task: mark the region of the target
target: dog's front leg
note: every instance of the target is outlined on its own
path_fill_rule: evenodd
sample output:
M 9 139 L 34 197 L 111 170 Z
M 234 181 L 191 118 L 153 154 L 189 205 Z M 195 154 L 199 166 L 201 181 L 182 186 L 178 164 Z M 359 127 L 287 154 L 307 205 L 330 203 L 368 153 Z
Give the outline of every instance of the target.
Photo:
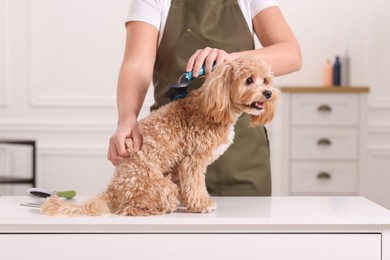
M 216 205 L 214 201 L 210 198 L 206 188 L 205 179 L 205 174 L 207 166 L 204 160 L 198 158 L 200 157 L 192 156 L 187 156 L 182 162 L 178 168 L 178 182 L 180 199 L 183 205 L 191 212 L 210 212 L 216 209 Z

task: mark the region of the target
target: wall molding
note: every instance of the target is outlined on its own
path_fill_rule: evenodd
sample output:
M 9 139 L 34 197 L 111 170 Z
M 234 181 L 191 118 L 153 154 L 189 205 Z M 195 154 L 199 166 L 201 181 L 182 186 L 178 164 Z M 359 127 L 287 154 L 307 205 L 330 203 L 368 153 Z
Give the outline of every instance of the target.
M 30 101 L 31 107 L 99 107 L 116 108 L 116 103 L 115 98 L 90 97 L 70 96 L 69 95 L 65 97 L 60 96 L 50 95 L 37 94 L 38 92 L 33 83 L 31 91 L 32 95 Z
M 390 97 L 373 97 L 369 99 L 369 105 L 368 103 L 369 110 L 376 109 L 390 109 Z
M 3 176 L 10 176 L 10 161 L 9 150 L 4 144 L 0 144 L 0 175 Z
M 374 97 L 376 98 L 371 98 L 369 103 L 368 110 L 369 116 L 368 129 L 369 135 L 377 133 L 383 134 L 385 130 L 388 133 L 390 133 L 390 97 Z
M 387 122 L 369 122 L 368 125 L 368 133 L 369 135 L 374 134 L 390 134 L 390 121 L 385 121 Z
M 372 123 L 372 122 L 368 124 L 368 134 L 371 138 L 375 138 L 376 135 L 385 136 L 390 136 L 390 122 Z M 379 157 L 390 157 L 390 142 L 382 142 L 380 145 L 376 144 L 368 144 L 367 146 L 368 152 L 371 156 L 376 158 Z
M 11 170 L 10 159 L 9 150 L 5 145 L 1 145 L 0 143 L 0 175 L 3 176 L 11 176 Z M 4 184 L 0 186 L 0 194 L 10 194 L 11 192 L 11 187 L 8 185 L 4 185 Z
M 63 120 L 59 121 L 47 120 L 30 120 L 20 119 L 18 120 L 0 120 L 0 132 L 6 132 L 4 131 L 15 132 L 65 132 L 70 133 L 79 132 L 98 133 L 107 132 L 111 133 L 115 130 L 116 126 L 115 122 L 100 121 L 89 121 Z
M 379 157 L 389 157 L 390 159 L 390 145 L 384 146 L 377 146 L 371 145 L 373 146 L 368 146 L 369 153 L 373 156 L 372 157 L 378 158 Z
M 66 143 L 56 143 L 58 144 L 40 145 L 38 153 L 39 157 L 52 157 L 75 156 L 87 156 L 94 157 L 96 156 L 101 157 L 105 157 L 107 154 L 108 145 L 70 145 Z
M 2 10 L 0 17 L 0 26 L 3 28 L 0 28 L 0 32 L 4 32 L 0 34 L 0 42 L 3 46 L 1 46 L 0 51 L 2 59 L 0 59 L 0 107 L 8 108 L 9 104 L 9 84 L 10 86 L 9 77 L 9 36 L 9 4 L 8 0 L 0 1 L 0 10 Z
M 42 39 L 42 30 L 44 22 L 42 12 L 42 0 L 28 1 L 30 25 L 30 47 L 31 45 L 30 54 L 30 106 L 33 107 L 105 107 L 116 107 L 115 93 L 111 97 L 102 95 L 96 95 L 92 94 L 87 96 L 67 95 L 65 96 L 59 95 L 48 95 L 42 92 L 43 80 L 43 69 L 42 58 L 43 52 L 42 48 L 43 44 Z

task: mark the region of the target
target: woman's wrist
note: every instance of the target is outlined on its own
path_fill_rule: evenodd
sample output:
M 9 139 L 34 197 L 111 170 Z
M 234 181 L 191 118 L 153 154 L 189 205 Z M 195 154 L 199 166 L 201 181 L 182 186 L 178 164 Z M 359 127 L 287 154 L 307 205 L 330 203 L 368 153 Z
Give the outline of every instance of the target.
M 240 52 L 231 52 L 233 53 L 229 53 L 230 59 L 230 60 L 234 60 L 241 56 Z
M 118 119 L 117 124 L 118 127 L 125 126 L 127 127 L 133 124 L 137 121 L 137 118 L 135 114 L 131 115 L 127 115 L 122 117 Z

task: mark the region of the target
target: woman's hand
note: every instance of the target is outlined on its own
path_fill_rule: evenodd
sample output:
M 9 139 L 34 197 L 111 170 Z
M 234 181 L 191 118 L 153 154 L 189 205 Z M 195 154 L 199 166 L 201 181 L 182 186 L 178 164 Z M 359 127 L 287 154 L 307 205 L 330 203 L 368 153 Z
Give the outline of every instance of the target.
M 133 120 L 126 123 L 119 124 L 117 130 L 112 136 L 109 141 L 109 147 L 107 157 L 111 162 L 114 166 L 118 166 L 122 161 L 124 157 L 128 157 L 130 154 L 128 149 L 133 149 L 134 152 L 138 152 L 141 148 L 142 144 L 142 137 L 139 131 L 138 126 L 137 120 Z M 125 142 L 126 138 L 131 138 L 132 140 L 133 147 L 126 147 Z
M 186 71 L 188 72 L 193 71 L 193 75 L 195 78 L 199 76 L 199 72 L 204 63 L 205 65 L 205 74 L 206 78 L 211 72 L 215 62 L 215 66 L 227 61 L 230 61 L 236 58 L 238 56 L 234 53 L 228 53 L 223 50 L 215 48 L 207 47 L 203 49 L 198 49 L 190 58 L 187 64 Z
M 117 129 L 110 139 L 107 157 L 115 166 L 121 163 L 126 156 L 130 156 L 129 148 L 136 152 L 141 149 L 142 139 L 138 126 L 137 118 L 143 103 L 153 75 L 153 69 L 156 56 L 158 37 L 158 30 L 152 25 L 145 22 L 133 21 L 126 23 L 127 32 L 125 52 L 120 71 L 118 80 L 117 93 L 118 119 L 118 125 Z M 127 142 L 131 147 L 126 147 L 125 141 L 128 137 L 132 142 Z

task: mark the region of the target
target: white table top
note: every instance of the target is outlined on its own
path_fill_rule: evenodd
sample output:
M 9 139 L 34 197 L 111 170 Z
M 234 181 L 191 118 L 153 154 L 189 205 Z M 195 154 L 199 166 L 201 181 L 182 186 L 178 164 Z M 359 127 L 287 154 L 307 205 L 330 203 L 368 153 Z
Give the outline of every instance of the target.
M 237 232 L 318 232 L 322 231 L 343 232 L 380 232 L 386 228 L 390 228 L 390 211 L 362 197 L 215 197 L 218 208 L 215 212 L 202 214 L 179 212 L 159 216 L 139 217 L 105 216 L 97 217 L 51 217 L 41 215 L 39 209 L 20 206 L 21 203 L 34 202 L 28 197 L 8 196 L 10 197 L 0 197 L 0 233 L 180 233 L 193 232 L 198 233 L 209 232 L 214 233 Z M 76 201 L 83 201 L 86 197 L 80 197 Z

